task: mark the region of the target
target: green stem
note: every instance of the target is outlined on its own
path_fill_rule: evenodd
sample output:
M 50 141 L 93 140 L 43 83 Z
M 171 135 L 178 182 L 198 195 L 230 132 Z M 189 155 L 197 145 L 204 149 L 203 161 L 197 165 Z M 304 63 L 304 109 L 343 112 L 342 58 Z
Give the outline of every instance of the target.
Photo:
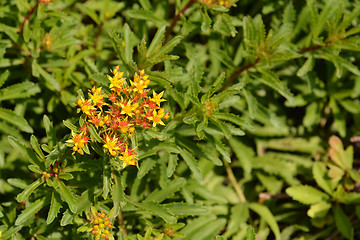
M 246 201 L 245 195 L 244 195 L 242 190 L 241 190 L 240 186 L 237 181 L 235 177 L 231 167 L 229 163 L 225 161 L 223 161 L 228 175 L 229 179 L 235 190 L 241 202 L 245 203 Z

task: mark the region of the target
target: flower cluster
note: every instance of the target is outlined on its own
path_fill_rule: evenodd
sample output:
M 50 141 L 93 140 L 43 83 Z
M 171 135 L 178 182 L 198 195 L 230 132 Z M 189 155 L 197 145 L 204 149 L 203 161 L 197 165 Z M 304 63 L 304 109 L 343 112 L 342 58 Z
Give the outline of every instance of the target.
M 109 85 L 109 92 L 103 91 L 102 87 L 93 87 L 89 92 L 89 99 L 85 99 L 81 96 L 77 101 L 78 111 L 83 113 L 85 117 L 85 122 L 78 132 L 72 132 L 72 138 L 66 142 L 72 147 L 73 151 L 81 154 L 88 151 L 88 144 L 91 139 L 89 132 L 90 124 L 97 131 L 102 140 L 104 149 L 110 156 L 117 157 L 122 161 L 124 167 L 137 164 L 135 150 L 130 148 L 128 143 L 137 128 L 146 128 L 155 127 L 158 125 L 165 125 L 163 120 L 169 117 L 160 104 L 166 100 L 162 98 L 164 92 L 156 93 L 155 91 L 149 92 L 148 86 L 150 82 L 149 76 L 142 70 L 130 80 L 124 79 L 124 73 L 119 71 L 119 65 L 112 70 L 112 76 L 108 75 Z
M 99 239 L 114 239 L 110 232 L 111 229 L 114 228 L 113 223 L 108 219 L 110 218 L 104 214 L 106 213 L 101 212 L 97 212 L 97 214 L 94 214 L 91 220 L 90 225 L 90 226 L 87 231 L 92 233 L 91 234 L 98 240 Z

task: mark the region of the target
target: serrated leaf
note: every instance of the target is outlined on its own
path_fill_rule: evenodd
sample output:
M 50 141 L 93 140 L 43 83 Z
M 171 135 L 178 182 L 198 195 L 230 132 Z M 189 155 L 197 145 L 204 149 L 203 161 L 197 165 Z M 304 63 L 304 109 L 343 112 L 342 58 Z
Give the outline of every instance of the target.
M 146 203 L 140 203 L 136 204 L 136 206 L 147 211 L 159 216 L 160 217 L 166 222 L 171 224 L 176 223 L 176 217 L 171 213 L 162 205 L 154 203 L 148 202 L 144 202 Z
M 150 57 L 155 53 L 154 51 L 159 47 L 157 46 L 161 46 L 165 35 L 166 25 L 167 24 L 162 24 L 158 29 L 148 48 L 146 55 L 146 57 Z
M 35 84 L 31 82 L 25 82 L 11 85 L 7 87 L 0 90 L 0 101 L 15 99 L 27 98 L 40 92 L 41 91 L 38 85 Z
M 75 133 L 79 132 L 79 131 L 78 127 L 77 127 L 68 120 L 63 120 L 63 124 L 68 128 Z
M 91 139 L 97 142 L 103 142 L 102 138 L 100 136 L 97 132 L 97 131 L 93 125 L 91 124 L 87 127 L 89 127 L 89 131 L 90 133 Z
M 177 178 L 168 183 L 166 187 L 162 189 L 161 190 L 157 189 L 150 194 L 144 201 L 145 202 L 153 202 L 160 203 L 170 196 L 174 193 L 178 191 L 185 185 L 186 181 L 184 178 Z
M 249 208 L 257 213 L 260 217 L 264 219 L 264 220 L 269 226 L 273 232 L 276 240 L 280 240 L 281 238 L 280 230 L 277 222 L 275 219 L 275 218 L 268 208 L 264 205 L 262 205 L 254 202 L 249 204 Z
M 260 80 L 265 84 L 272 88 L 284 97 L 289 100 L 292 100 L 293 96 L 286 86 L 279 78 L 277 78 L 279 77 L 269 70 L 259 68 L 261 69 L 258 69 L 261 74 L 261 76 Z
M 59 213 L 61 206 L 61 200 L 60 200 L 58 195 L 54 192 L 52 194 L 50 207 L 47 218 L 46 222 L 48 225 L 52 223 L 55 218 L 56 218 L 58 213 Z
M 71 223 L 73 220 L 75 216 L 75 214 L 73 213 L 71 213 L 71 210 L 70 212 L 68 208 L 64 213 L 62 218 L 60 222 L 60 226 L 65 226 Z
M 170 154 L 168 163 L 167 172 L 167 177 L 169 178 L 174 174 L 176 167 L 178 163 L 178 155 L 176 154 Z
M 228 126 L 223 122 L 213 117 L 211 117 L 209 118 L 211 122 L 212 122 L 223 132 L 226 139 L 230 139 L 231 137 L 231 132 Z
M 210 30 L 211 24 L 212 21 L 207 12 L 207 9 L 202 7 L 201 6 L 200 11 L 202 19 L 201 30 L 205 32 L 209 30 Z
M 48 84 L 49 87 L 55 89 L 57 91 L 61 91 L 60 86 L 58 82 L 52 75 L 47 72 L 35 61 L 33 61 L 32 66 L 36 72 L 37 72 L 45 79 Z M 35 77 L 37 77 L 36 75 Z
M 34 152 L 30 149 L 26 147 L 15 138 L 11 136 L 9 136 L 8 139 L 11 145 L 25 156 L 31 163 L 40 167 L 40 169 L 43 165 L 41 162 L 41 161 Z
M 30 196 L 32 192 L 44 182 L 43 179 L 39 178 L 41 179 L 38 179 L 38 180 L 34 182 L 30 185 L 21 193 L 17 195 L 17 200 L 18 202 L 22 202 L 26 200 Z
M 1 108 L 0 109 L 0 118 L 17 127 L 22 131 L 29 133 L 33 133 L 33 130 L 26 120 L 26 119 L 12 111 L 7 109 Z
M 45 128 L 48 141 L 48 145 L 51 147 L 55 146 L 57 142 L 56 135 L 55 131 L 53 127 L 53 123 L 50 120 L 47 115 L 44 115 L 43 118 L 44 126 Z
M 176 215 L 182 215 L 180 216 L 187 215 L 202 215 L 207 214 L 210 212 L 209 209 L 203 206 L 190 204 L 182 203 L 168 203 L 170 204 L 166 204 L 162 205 L 164 206 L 172 213 Z
M 183 148 L 180 152 L 180 154 L 192 172 L 196 180 L 200 182 L 202 179 L 202 175 L 201 170 L 198 165 L 196 160 L 191 154 L 191 153 L 184 149 Z
M 60 195 L 63 201 L 65 201 L 68 205 L 71 211 L 71 212 L 76 213 L 77 209 L 77 202 L 75 198 L 68 187 L 65 185 L 63 181 L 58 181 L 59 183 L 57 188 L 56 189 Z
M 114 173 L 114 178 L 115 182 L 113 186 L 111 194 L 114 201 L 114 215 L 109 217 L 115 217 L 119 214 L 120 210 L 121 203 L 125 200 L 124 188 L 121 181 L 121 177 L 116 173 Z
M 30 141 L 32 149 L 34 150 L 41 160 L 45 161 L 45 157 L 40 147 L 40 143 L 39 145 L 37 138 L 33 135 L 31 135 Z
M 4 71 L 0 76 L 0 87 L 2 87 L 2 86 L 8 78 L 10 74 L 10 71 L 8 70 Z
M 42 208 L 45 203 L 45 198 L 41 198 L 43 199 L 39 199 L 30 205 L 24 210 L 21 213 L 17 218 L 15 222 L 15 224 L 16 226 L 21 225 L 27 221 L 31 218 Z
M 312 71 L 313 68 L 315 64 L 315 60 L 313 55 L 311 55 L 305 62 L 301 68 L 297 71 L 297 76 L 301 77 L 305 75 L 310 71 Z
M 140 9 L 142 10 L 128 10 L 126 13 L 127 16 L 131 18 L 143 20 L 146 20 L 147 22 L 151 22 L 155 24 L 155 25 L 159 27 L 166 21 L 161 18 L 155 15 L 153 11 L 148 10 L 144 10 Z
M 315 162 L 312 169 L 312 173 L 317 184 L 326 192 L 331 195 L 332 195 L 333 191 L 333 187 L 331 183 L 331 179 L 327 176 L 327 170 L 325 165 L 317 162 Z
M 67 147 L 63 141 L 60 141 L 46 157 L 45 166 L 48 167 L 56 162 L 59 158 L 63 156 L 69 148 Z M 48 150 L 50 150 L 52 149 L 48 147 L 50 146 L 47 146 Z M 43 144 L 42 147 L 44 146 Z
M 306 185 L 300 185 L 298 186 L 293 186 L 286 189 L 286 193 L 290 196 L 295 200 L 300 202 L 304 204 L 314 204 L 319 202 L 325 200 L 329 199 L 329 196 L 327 194 L 320 191 L 310 186 Z
M 142 162 L 141 160 L 140 169 L 137 174 L 138 179 L 139 178 L 143 178 L 157 163 L 156 161 L 150 158 L 143 160 Z
M 166 54 L 169 52 L 177 45 L 181 42 L 182 38 L 181 36 L 177 36 L 172 39 L 157 52 L 153 54 L 155 55 L 151 57 L 154 58 L 165 55 Z
M 231 122 L 243 128 L 250 129 L 250 130 L 254 128 L 246 121 L 237 115 L 230 113 L 214 113 L 213 112 L 212 117 L 216 118 L 220 120 L 223 120 Z
M 103 74 L 99 73 L 96 73 L 91 76 L 93 80 L 102 86 L 106 88 L 108 87 L 110 82 L 109 81 L 107 77 Z

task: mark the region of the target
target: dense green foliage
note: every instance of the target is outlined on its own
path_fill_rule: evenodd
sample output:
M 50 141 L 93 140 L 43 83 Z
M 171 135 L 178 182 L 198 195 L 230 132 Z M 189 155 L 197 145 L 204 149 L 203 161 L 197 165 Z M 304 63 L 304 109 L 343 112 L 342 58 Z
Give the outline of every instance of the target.
M 34 0 L 2 0 L 0 4 L 0 225 L 1 239 L 137 239 L 187 239 L 191 240 L 254 239 L 359 239 L 360 205 L 360 127 L 360 0 L 259 1 L 163 0 L 116 1 Z M 144 71 L 150 77 L 148 96 L 164 91 L 162 106 L 170 116 L 163 123 L 144 128 L 139 127 L 124 137 L 136 156 L 137 166 L 123 164 L 126 158 L 100 146 L 108 142 L 104 134 L 109 130 L 88 125 L 89 140 L 82 151 L 73 150 L 74 136 L 88 119 L 77 99 L 84 99 L 95 85 L 108 95 L 114 91 L 107 76 L 117 66 L 124 73 L 129 89 L 134 87 L 132 81 Z M 126 103 L 117 103 L 123 117 L 134 117 L 124 111 Z M 156 110 L 142 121 L 155 121 Z M 118 96 L 135 97 L 141 90 L 130 95 L 125 90 Z

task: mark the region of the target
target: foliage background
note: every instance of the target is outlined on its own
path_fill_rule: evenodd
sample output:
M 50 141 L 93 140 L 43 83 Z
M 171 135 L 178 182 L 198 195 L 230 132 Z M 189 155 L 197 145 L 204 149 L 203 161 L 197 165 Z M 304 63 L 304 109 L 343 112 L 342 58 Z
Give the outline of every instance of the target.
M 0 2 L 0 129 L 1 133 L 0 156 L 0 216 L 2 239 L 85 239 L 89 234 L 76 229 L 87 224 L 91 206 L 110 215 L 114 220 L 113 236 L 117 239 L 167 238 L 184 239 L 253 239 L 256 231 L 256 239 L 359 239 L 360 200 L 359 187 L 359 136 L 360 117 L 359 24 L 360 2 L 356 0 L 302 1 L 232 1 L 225 7 L 218 2 L 177 1 L 77 1 L 71 0 L 43 2 L 23 0 L 6 0 Z M 171 115 L 165 127 L 138 132 L 139 169 L 131 166 L 119 171 L 107 161 L 106 155 L 71 155 L 63 143 L 71 134 L 65 123 L 77 124 L 79 118 L 75 105 L 79 88 L 86 94 L 93 85 L 102 86 L 110 69 L 118 64 L 129 78 L 139 69 L 145 68 L 152 81 L 151 88 L 160 93 L 164 89 L 165 108 Z M 43 172 L 50 172 L 55 163 L 62 166 L 63 176 L 46 183 L 42 183 Z M 69 170 L 65 170 L 65 159 Z

